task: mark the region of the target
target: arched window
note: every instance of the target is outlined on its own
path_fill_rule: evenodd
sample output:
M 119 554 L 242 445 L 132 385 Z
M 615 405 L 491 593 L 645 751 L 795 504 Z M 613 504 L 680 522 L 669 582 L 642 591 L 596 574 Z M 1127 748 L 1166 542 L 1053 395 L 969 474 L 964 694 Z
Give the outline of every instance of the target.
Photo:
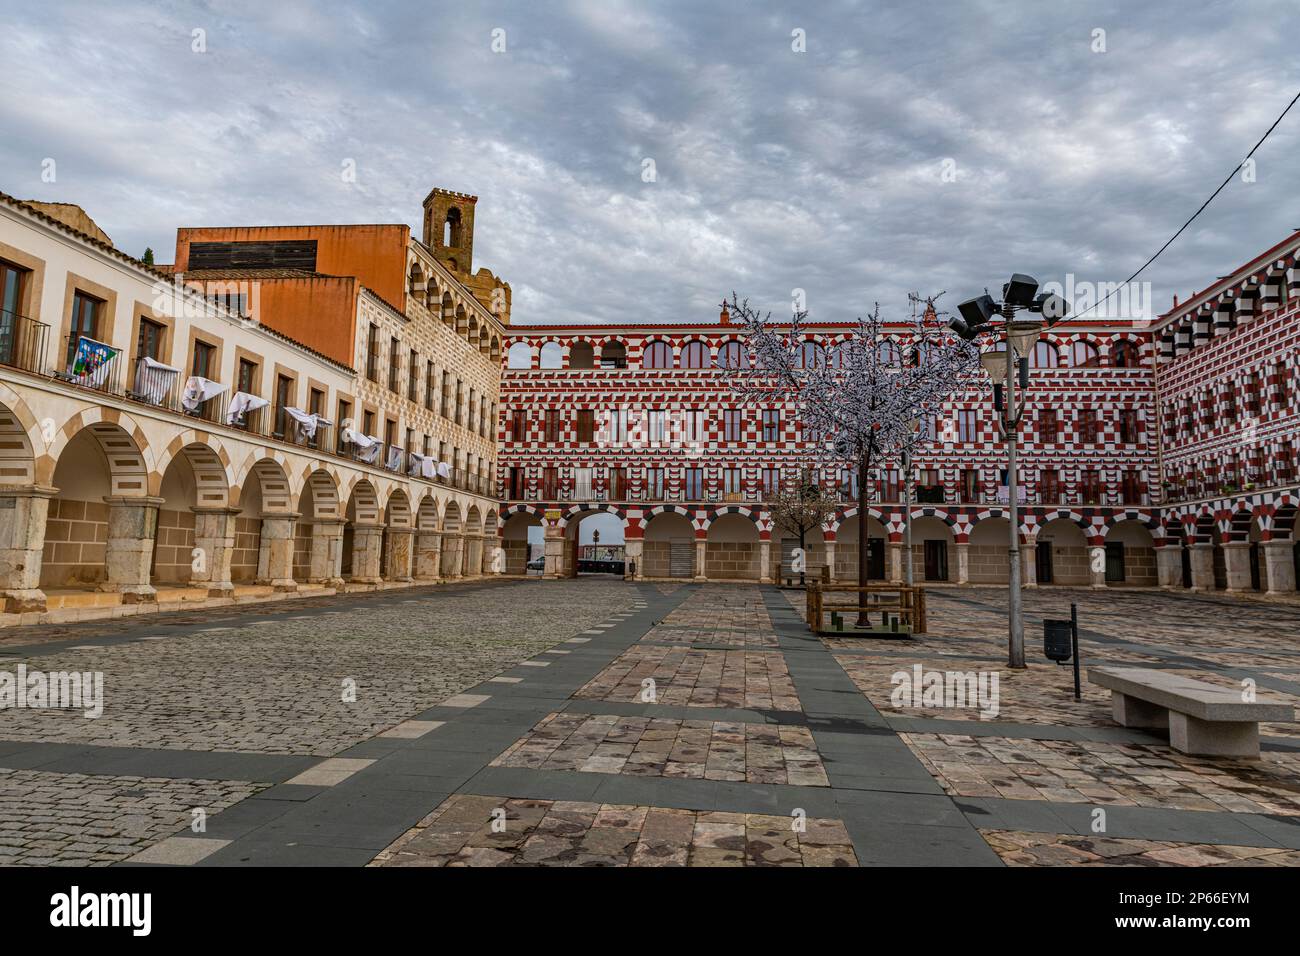
M 626 369 L 627 363 L 626 346 L 620 341 L 615 340 L 604 343 L 601 348 L 600 368 Z
M 558 342 L 548 342 L 541 348 L 539 368 L 544 369 L 558 369 L 562 367 L 563 363 L 563 348 Z
M 734 369 L 740 369 L 749 368 L 751 363 L 748 351 L 739 341 L 728 341 L 719 350 L 717 362 L 719 367 Z
M 839 347 L 835 346 L 827 347 L 826 354 L 826 363 L 828 368 L 840 368 L 842 365 L 842 358 Z
M 801 368 L 819 368 L 824 367 L 826 360 L 824 348 L 816 342 L 806 341 L 800 345 L 797 362 L 797 366 Z
M 1070 367 L 1099 367 L 1100 361 L 1099 352 L 1095 345 L 1086 341 L 1075 341 L 1070 347 Z
M 700 369 L 709 367 L 709 351 L 705 343 L 698 341 L 691 341 L 683 349 L 681 355 L 681 368 Z
M 573 342 L 570 348 L 569 367 L 576 369 L 594 369 L 594 350 L 590 342 L 583 341 Z
M 444 246 L 456 248 L 460 246 L 460 235 L 461 221 L 459 209 L 452 208 L 448 210 L 444 224 L 443 241 Z
M 880 362 L 887 365 L 896 366 L 900 365 L 901 361 L 901 353 L 896 343 L 891 339 L 883 339 L 877 347 L 877 354 Z
M 1029 365 L 1033 368 L 1054 368 L 1058 366 L 1058 353 L 1055 345 L 1046 341 L 1038 341 L 1031 354 Z
M 532 356 L 531 347 L 525 342 L 520 341 L 511 345 L 508 352 L 507 365 L 509 369 L 527 369 L 532 367 Z
M 661 369 L 671 368 L 673 364 L 673 357 L 671 348 L 665 341 L 654 341 L 644 346 L 642 368 Z
M 1114 367 L 1123 368 L 1136 368 L 1139 364 L 1137 347 L 1135 343 L 1127 340 L 1120 340 L 1113 343 L 1111 349 L 1111 363 Z

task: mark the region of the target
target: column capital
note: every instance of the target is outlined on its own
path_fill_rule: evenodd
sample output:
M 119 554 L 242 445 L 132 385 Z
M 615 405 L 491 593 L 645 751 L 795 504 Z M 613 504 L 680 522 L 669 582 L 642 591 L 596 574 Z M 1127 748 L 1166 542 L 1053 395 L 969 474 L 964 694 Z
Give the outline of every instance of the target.
M 111 495 L 104 496 L 102 500 L 111 506 L 135 506 L 159 508 L 166 502 L 166 498 L 151 496 L 133 496 Z
M 17 484 L 15 485 L 0 485 L 0 498 L 11 497 L 30 497 L 51 498 L 59 493 L 59 489 L 49 486 L 34 484 L 25 485 Z

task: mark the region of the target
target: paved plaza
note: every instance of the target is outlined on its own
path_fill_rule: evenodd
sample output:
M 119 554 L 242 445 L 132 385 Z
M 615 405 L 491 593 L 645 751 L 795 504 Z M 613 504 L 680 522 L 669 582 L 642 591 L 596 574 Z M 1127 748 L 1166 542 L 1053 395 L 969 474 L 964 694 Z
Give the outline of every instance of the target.
M 812 636 L 802 621 L 802 592 L 757 586 L 632 583 L 597 577 L 564 581 L 490 581 L 6 632 L 0 639 L 0 670 L 100 671 L 104 678 L 104 714 L 92 720 L 77 710 L 0 710 L 0 864 L 456 866 L 497 865 L 764 866 L 974 865 L 1286 866 L 1300 864 L 1300 727 L 1265 723 L 1260 760 L 1193 757 L 1173 751 L 1162 737 L 1113 723 L 1108 692 L 1087 684 L 1075 702 L 1070 669 L 1043 660 L 1040 621 L 1079 606 L 1083 663 L 1155 667 L 1234 687 L 1252 678 L 1260 699 L 1300 704 L 1300 608 L 1294 605 L 1150 591 L 1030 590 L 1026 594 L 1029 670 L 1005 668 L 1005 591 L 993 588 L 934 589 L 929 594 L 930 635 L 912 641 Z M 897 697 L 898 675 L 921 670 L 996 674 L 998 699 L 941 708 Z

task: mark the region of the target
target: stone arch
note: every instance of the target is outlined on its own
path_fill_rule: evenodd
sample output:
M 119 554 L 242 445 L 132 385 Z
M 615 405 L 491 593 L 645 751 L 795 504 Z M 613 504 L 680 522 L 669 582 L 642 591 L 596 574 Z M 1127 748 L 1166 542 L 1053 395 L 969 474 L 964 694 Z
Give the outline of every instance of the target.
M 179 458 L 183 458 L 192 469 L 198 491 L 196 503 L 204 507 L 225 507 L 229 505 L 232 482 L 229 457 L 224 447 L 213 448 L 209 443 L 212 439 L 206 433 L 187 430 L 174 438 L 160 458 L 157 472 L 150 476 L 150 494 L 161 495 L 161 487 L 169 468 Z
M 488 354 L 490 359 L 494 362 L 499 363 L 501 358 L 501 338 L 495 334 L 491 336 Z
M 443 532 L 447 534 L 455 534 L 461 532 L 461 510 L 458 502 L 451 500 L 447 502 L 443 513 L 442 528 Z
M 402 488 L 394 488 L 389 494 L 384 506 L 383 521 L 387 528 L 410 529 L 413 525 L 413 520 L 409 497 Z
M 651 510 L 647 516 L 643 533 L 642 558 L 638 573 L 640 577 L 688 579 L 693 578 L 700 570 L 696 565 L 696 530 L 690 513 L 684 508 L 674 505 L 660 505 Z
M 38 468 L 38 481 L 50 483 L 68 445 L 84 433 L 98 445 L 104 455 L 111 477 L 111 494 L 132 497 L 146 496 L 150 487 L 149 476 L 157 472 L 152 450 L 142 429 L 128 416 L 111 409 L 96 407 L 83 410 L 70 418 L 56 434 L 55 440 L 49 446 L 48 457 L 50 462 L 48 477 L 41 474 L 42 469 Z
M 368 479 L 359 477 L 354 479 L 349 489 L 346 511 L 346 516 L 349 521 L 357 521 L 369 523 L 378 523 L 380 519 L 380 508 L 378 495 L 373 485 Z
M 456 309 L 455 300 L 449 291 L 444 291 L 441 302 L 441 320 L 445 325 L 455 327 Z
M 585 338 L 578 338 L 571 342 L 569 350 L 569 367 L 575 369 L 592 369 L 596 367 L 596 359 L 595 350 L 590 340 Z
M 38 424 L 25 402 L 4 383 L 0 383 L 0 484 L 31 484 L 36 481 L 37 465 L 35 450 L 46 446 Z
M 456 304 L 454 312 L 455 326 L 457 333 L 468 340 L 469 320 L 469 316 L 466 310 L 462 304 Z
M 534 509 L 521 506 L 515 506 L 504 513 L 504 520 L 500 528 L 500 543 L 505 553 L 505 573 L 520 575 L 528 573 L 527 564 L 532 557 L 529 539 L 530 528 L 544 528 L 544 523 L 540 514 Z
M 1141 586 L 1152 586 L 1158 583 L 1156 560 L 1156 542 L 1148 521 L 1140 516 L 1115 517 L 1106 525 L 1104 546 L 1107 550 L 1107 583 Z
M 150 572 L 153 583 L 185 584 L 194 579 L 193 552 L 198 542 L 198 516 L 201 511 L 228 508 L 230 497 L 227 470 L 217 452 L 205 444 L 192 443 L 175 448 L 186 436 L 178 436 L 164 457 L 161 475 L 151 478 L 151 496 L 162 499 L 157 512 L 157 525 Z
M 231 501 L 248 514 L 253 507 L 258 506 L 260 514 L 283 514 L 292 512 L 295 496 L 284 457 L 276 453 L 259 457 L 250 463 L 246 463 L 239 484 L 232 490 Z
M 316 468 L 308 473 L 305 477 L 299 499 L 298 512 L 306 519 L 341 519 L 343 516 L 337 477 L 331 472 L 323 468 Z
M 433 494 L 428 493 L 419 502 L 415 517 L 416 526 L 418 530 L 430 532 L 438 532 L 440 525 L 440 517 L 437 499 Z

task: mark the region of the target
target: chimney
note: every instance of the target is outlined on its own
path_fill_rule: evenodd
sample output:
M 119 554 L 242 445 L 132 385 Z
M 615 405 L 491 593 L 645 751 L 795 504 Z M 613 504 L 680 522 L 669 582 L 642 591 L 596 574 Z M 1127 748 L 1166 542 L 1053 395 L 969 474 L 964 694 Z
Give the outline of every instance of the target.
M 731 325 L 731 320 L 730 315 L 725 300 L 723 302 L 719 320 L 721 325 Z

